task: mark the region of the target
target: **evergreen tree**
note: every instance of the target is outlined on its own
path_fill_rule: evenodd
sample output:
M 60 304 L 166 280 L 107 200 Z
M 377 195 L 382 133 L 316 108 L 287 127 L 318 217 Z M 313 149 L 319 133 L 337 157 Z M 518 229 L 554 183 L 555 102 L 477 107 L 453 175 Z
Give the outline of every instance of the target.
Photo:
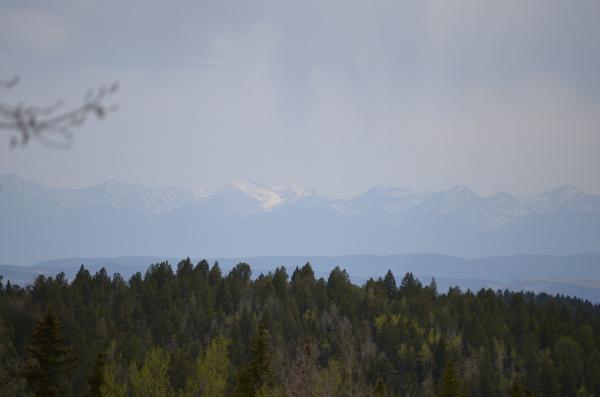
M 273 386 L 273 375 L 271 354 L 269 350 L 269 337 L 267 331 L 261 326 L 257 332 L 253 340 L 251 350 L 252 356 L 252 360 L 249 365 L 241 369 L 238 379 L 238 383 L 236 391 L 236 395 L 240 397 L 255 397 L 268 395 Z
M 38 322 L 32 335 L 27 349 L 29 353 L 29 359 L 25 372 L 28 383 L 37 396 L 48 396 L 46 397 L 59 396 L 65 392 L 65 385 L 68 375 L 71 371 L 74 365 L 74 358 L 72 354 L 71 349 L 66 346 L 61 330 L 61 326 L 53 310 L 49 308 L 43 318 Z
M 2 318 L 0 316 L 0 396 L 19 396 L 25 394 L 26 383 L 21 373 L 21 365 L 18 353 L 14 347 L 8 334 L 10 329 L 4 323 Z
M 383 280 L 385 290 L 388 297 L 388 299 L 393 299 L 395 296 L 397 292 L 397 288 L 396 281 L 393 274 L 389 269 Z
M 132 387 L 133 397 L 164 397 L 172 395 L 172 391 L 168 374 L 170 361 L 170 357 L 168 353 L 159 347 L 154 347 L 147 352 L 143 366 L 138 369 L 136 365 L 132 364 L 130 371 L 130 378 Z
M 230 362 L 228 355 L 228 348 L 231 342 L 220 335 L 213 339 L 204 355 L 198 359 L 195 374 L 188 381 L 186 385 L 185 396 L 194 397 L 202 396 L 203 397 L 224 397 L 228 382 Z
M 105 352 L 100 352 L 97 356 L 92 372 L 89 378 L 88 377 L 89 390 L 87 394 L 88 397 L 101 397 L 101 388 L 104 382 Z
M 464 397 L 466 393 L 465 394 L 464 388 L 452 363 L 448 363 L 445 368 L 442 377 L 439 388 L 439 397 Z
M 127 374 L 123 367 L 118 363 L 116 358 L 117 354 L 117 344 L 113 340 L 110 344 L 105 357 L 102 376 L 103 382 L 100 389 L 100 393 L 101 397 L 128 397 L 127 380 Z

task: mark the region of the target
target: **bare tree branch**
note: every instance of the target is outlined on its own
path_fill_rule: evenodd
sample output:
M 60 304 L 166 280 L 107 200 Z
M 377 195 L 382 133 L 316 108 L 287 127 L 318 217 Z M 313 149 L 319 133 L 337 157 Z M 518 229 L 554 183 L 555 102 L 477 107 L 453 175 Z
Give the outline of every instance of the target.
M 14 78 L 8 81 L 4 81 L 0 80 L 0 87 L 4 88 L 8 88 L 8 89 L 12 88 L 18 84 L 19 80 L 20 80 L 18 76 L 15 76 Z
M 101 86 L 97 89 L 90 89 L 86 94 L 82 105 L 68 110 L 62 110 L 64 100 L 59 100 L 47 106 L 34 106 L 21 104 L 11 105 L 0 103 L 0 129 L 14 132 L 10 139 L 10 147 L 25 146 L 33 139 L 37 139 L 41 143 L 49 147 L 64 149 L 70 147 L 73 137 L 72 129 L 82 125 L 90 115 L 102 120 L 106 115 L 117 110 L 117 105 L 108 105 L 104 103 L 107 97 L 118 91 L 119 86 L 116 82 L 108 86 Z M 0 88 L 11 89 L 18 84 L 20 78 L 16 77 L 8 81 L 0 81 Z

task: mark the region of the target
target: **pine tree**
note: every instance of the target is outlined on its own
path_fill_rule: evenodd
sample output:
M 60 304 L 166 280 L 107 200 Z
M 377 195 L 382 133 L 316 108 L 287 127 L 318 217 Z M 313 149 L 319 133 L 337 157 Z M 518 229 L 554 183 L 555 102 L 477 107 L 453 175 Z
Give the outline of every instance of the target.
M 98 360 L 94 369 L 94 373 L 88 381 L 88 382 L 93 384 L 92 379 L 101 379 L 102 382 L 99 388 L 98 396 L 103 397 L 126 397 L 130 394 L 127 393 L 127 373 L 119 363 L 120 356 L 117 352 L 117 342 L 112 340 L 105 352 L 101 352 L 101 359 Z M 101 366 L 101 373 L 99 374 L 96 372 L 99 368 Z M 89 388 L 95 390 L 94 386 Z
M 436 280 L 434 279 L 436 278 L 432 278 L 432 279 L 429 286 L 428 285 L 429 290 L 433 297 L 437 297 L 438 293 L 438 289 Z
M 170 355 L 159 347 L 155 347 L 147 352 L 143 366 L 138 369 L 136 365 L 132 364 L 130 371 L 130 378 L 134 397 L 164 397 L 172 394 L 171 385 L 169 379 L 168 373 L 170 361 Z
M 212 340 L 205 354 L 197 360 L 196 372 L 194 376 L 188 380 L 185 392 L 185 396 L 194 397 L 200 396 L 205 397 L 224 397 L 229 375 L 230 361 L 228 357 L 228 348 L 230 344 L 230 340 L 226 339 L 222 336 L 218 336 Z
M 99 352 L 97 356 L 92 372 L 89 378 L 88 377 L 89 390 L 87 394 L 88 397 L 101 397 L 101 388 L 104 382 L 105 353 Z
M 0 317 L 0 396 L 16 396 L 25 395 L 26 382 L 21 373 L 20 362 L 20 358 L 17 351 L 10 340 L 11 334 L 10 327 L 6 326 L 2 317 Z
M 67 377 L 74 365 L 74 358 L 72 354 L 71 349 L 65 346 L 65 342 L 61 332 L 61 326 L 53 310 L 49 308 L 43 318 L 38 322 L 30 339 L 30 343 L 28 347 L 29 359 L 25 373 L 28 382 L 30 386 L 34 391 L 36 396 L 43 396 L 50 397 L 60 395 L 64 393 L 64 383 L 67 379 Z
M 268 343 L 269 339 L 267 331 L 262 327 L 260 327 L 252 343 L 251 350 L 253 358 L 249 365 L 241 369 L 236 390 L 236 395 L 240 397 L 255 397 L 267 395 L 273 385 L 273 375 L 271 359 Z
M 441 380 L 439 394 L 440 397 L 461 397 L 465 396 L 464 388 L 452 363 L 448 363 L 445 368 Z
M 385 290 L 387 295 L 390 300 L 394 298 L 397 293 L 397 286 L 396 281 L 393 274 L 389 269 L 383 280 Z

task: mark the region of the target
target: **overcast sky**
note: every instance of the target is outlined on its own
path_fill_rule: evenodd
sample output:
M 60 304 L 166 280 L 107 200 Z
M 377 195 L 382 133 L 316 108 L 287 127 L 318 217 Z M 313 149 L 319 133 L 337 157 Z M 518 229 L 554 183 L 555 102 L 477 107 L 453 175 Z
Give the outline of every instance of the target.
M 122 87 L 115 99 L 121 110 L 102 122 L 91 121 L 79 130 L 70 151 L 57 151 L 34 143 L 23 149 L 9 150 L 9 134 L 0 130 L 0 173 L 10 173 L 51 185 L 78 187 L 113 179 L 152 185 L 217 187 L 245 177 L 273 185 L 302 184 L 334 197 L 354 195 L 378 183 L 416 189 L 438 189 L 460 184 L 484 195 L 504 190 L 522 195 L 569 183 L 592 193 L 600 193 L 600 2 L 596 0 L 560 1 L 361 1 L 345 0 L 323 1 L 190 1 L 164 2 L 108 0 L 6 1 L 0 2 L 0 75 L 7 79 L 18 73 L 22 80 L 15 90 L 0 92 L 1 101 L 43 104 L 60 96 L 75 106 L 91 85 L 118 80 Z

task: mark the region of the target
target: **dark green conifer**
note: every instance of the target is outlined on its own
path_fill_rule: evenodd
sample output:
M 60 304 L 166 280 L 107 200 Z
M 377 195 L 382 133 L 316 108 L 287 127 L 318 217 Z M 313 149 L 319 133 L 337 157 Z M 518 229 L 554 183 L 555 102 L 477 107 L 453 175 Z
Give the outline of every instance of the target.
M 464 388 L 457 373 L 453 364 L 452 363 L 448 363 L 445 368 L 441 379 L 439 391 L 439 397 L 464 397 L 465 395 Z
M 101 388 L 104 382 L 105 358 L 105 354 L 101 351 L 97 356 L 92 372 L 88 379 L 89 390 L 87 396 L 90 397 L 101 397 Z
M 252 342 L 251 350 L 252 354 L 252 360 L 249 365 L 243 368 L 240 372 L 238 380 L 238 384 L 236 390 L 236 395 L 240 397 L 247 397 L 264 396 L 273 387 L 273 375 L 271 354 L 269 350 L 269 337 L 267 332 L 264 328 L 260 327 Z
M 397 288 L 396 281 L 393 274 L 389 269 L 383 280 L 385 290 L 387 295 L 389 299 L 393 299 L 395 296 L 397 292 Z
M 64 382 L 74 365 L 74 358 L 72 354 L 71 349 L 66 346 L 61 330 L 61 326 L 53 310 L 49 309 L 44 316 L 38 323 L 30 339 L 29 345 L 27 349 L 29 353 L 29 359 L 26 370 L 26 378 L 30 387 L 34 392 L 36 396 L 43 396 L 47 397 L 58 396 L 64 394 Z

